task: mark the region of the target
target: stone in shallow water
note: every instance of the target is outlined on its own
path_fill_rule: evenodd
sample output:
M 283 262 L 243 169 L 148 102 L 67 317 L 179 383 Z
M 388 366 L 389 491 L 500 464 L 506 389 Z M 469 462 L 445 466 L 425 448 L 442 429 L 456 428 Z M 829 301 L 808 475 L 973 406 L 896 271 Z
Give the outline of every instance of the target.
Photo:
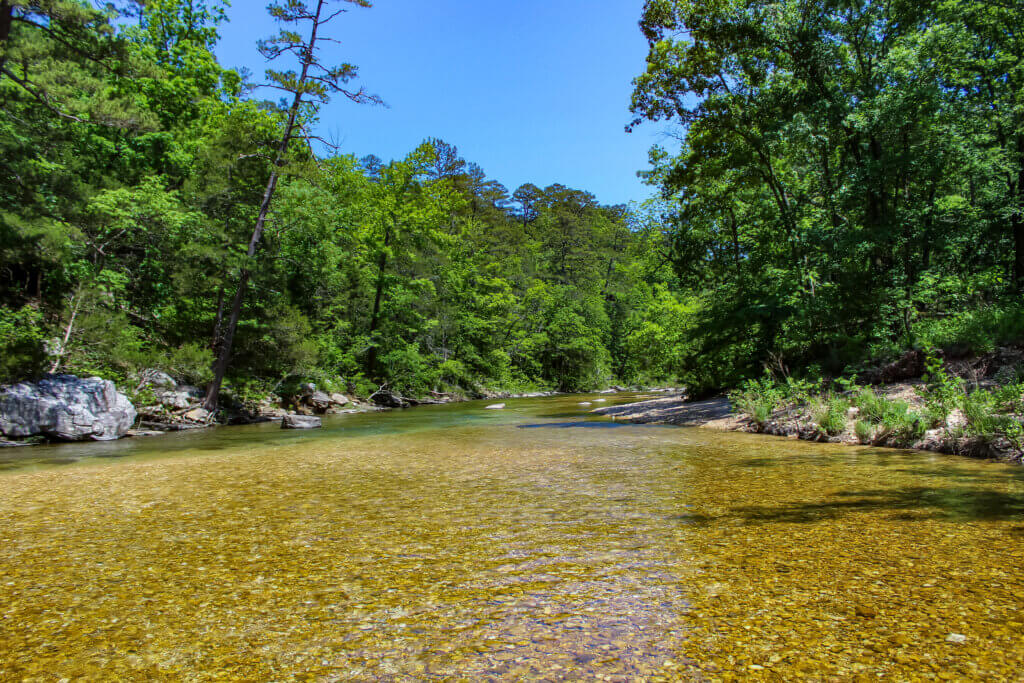
M 319 428 L 323 425 L 321 418 L 313 416 L 295 415 L 286 415 L 282 420 L 282 429 L 314 429 Z
M 498 410 L 503 409 L 506 407 L 506 403 L 497 403 L 499 404 L 494 404 L 486 406 L 485 409 L 492 410 Z

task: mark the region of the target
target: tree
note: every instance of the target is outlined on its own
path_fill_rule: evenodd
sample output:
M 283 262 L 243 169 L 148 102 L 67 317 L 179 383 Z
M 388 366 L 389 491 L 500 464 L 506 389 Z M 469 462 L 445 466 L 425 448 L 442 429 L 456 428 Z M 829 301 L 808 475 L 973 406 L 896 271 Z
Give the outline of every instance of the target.
M 260 205 L 254 228 L 248 244 L 247 256 L 250 261 L 255 258 L 289 147 L 294 138 L 301 137 L 308 140 L 311 136 L 296 136 L 304 127 L 303 116 L 308 120 L 335 94 L 340 94 L 357 103 L 380 103 L 380 99 L 361 88 L 355 91 L 344 86 L 358 75 L 356 67 L 348 63 L 333 67 L 324 66 L 318 55 L 319 43 L 329 39 L 320 35 L 321 30 L 334 19 L 347 10 L 342 8 L 331 11 L 331 6 L 339 2 L 351 3 L 361 7 L 371 7 L 369 0 L 322 0 L 313 3 L 300 0 L 280 0 L 269 5 L 269 12 L 277 21 L 285 25 L 277 36 L 259 44 L 260 53 L 270 62 L 288 54 L 298 60 L 299 71 L 266 71 L 272 87 L 290 94 L 292 98 L 280 139 L 273 152 L 272 168 Z M 214 375 L 204 399 L 204 406 L 209 410 L 216 409 L 222 382 L 230 362 L 232 347 L 252 268 L 247 264 L 241 271 L 214 369 Z M 291 29 L 290 25 L 307 27 L 306 37 Z

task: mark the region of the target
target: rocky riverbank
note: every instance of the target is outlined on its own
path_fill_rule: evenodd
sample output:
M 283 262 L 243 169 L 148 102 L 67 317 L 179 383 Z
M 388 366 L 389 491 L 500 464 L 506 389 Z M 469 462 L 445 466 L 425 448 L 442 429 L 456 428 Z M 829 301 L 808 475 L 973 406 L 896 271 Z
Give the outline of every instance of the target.
M 928 389 L 920 379 L 872 387 L 863 387 L 837 395 L 820 395 L 801 400 L 780 400 L 762 416 L 740 410 L 725 397 L 690 402 L 682 395 L 594 409 L 593 413 L 635 423 L 662 424 L 767 434 L 816 442 L 922 450 L 1009 462 L 1024 463 L 1024 451 L 1020 434 L 1024 429 L 1024 415 L 991 413 L 972 416 L 957 406 L 945 413 L 945 417 L 925 424 L 928 409 Z M 1000 429 L 990 426 L 988 432 L 971 427 L 971 420 L 986 420 L 1003 425 Z M 1021 424 L 1020 431 L 1015 430 L 1013 424 Z
M 122 394 L 112 381 L 97 378 L 81 379 L 71 375 L 53 376 L 0 388 L 0 446 L 22 446 L 64 441 L 109 440 L 125 437 L 153 436 L 169 432 L 206 428 L 214 426 L 279 421 L 284 428 L 319 428 L 322 416 L 443 404 L 478 398 L 491 399 L 544 397 L 559 395 L 556 391 L 515 392 L 491 389 L 479 389 L 467 394 L 431 391 L 427 396 L 412 398 L 383 386 L 363 398 L 320 389 L 313 383 L 304 383 L 286 394 L 270 393 L 249 402 L 226 401 L 220 411 L 207 411 L 202 405 L 205 392 L 202 387 L 181 383 L 166 373 L 156 370 L 146 370 L 133 379 Z M 597 392 L 609 394 L 637 389 L 617 385 Z M 671 387 L 645 389 L 653 393 L 671 393 L 679 390 Z

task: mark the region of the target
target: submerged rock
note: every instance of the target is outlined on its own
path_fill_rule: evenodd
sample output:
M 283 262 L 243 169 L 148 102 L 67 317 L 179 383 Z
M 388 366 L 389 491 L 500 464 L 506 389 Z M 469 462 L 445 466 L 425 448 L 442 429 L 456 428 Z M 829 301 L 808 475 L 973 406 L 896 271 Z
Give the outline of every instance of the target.
M 486 406 L 485 409 L 492 410 L 498 410 L 503 409 L 506 407 L 506 403 L 497 403 L 499 404 L 494 404 Z
M 9 437 L 20 438 L 40 435 L 64 441 L 97 440 L 113 440 L 124 436 L 136 420 L 136 410 L 127 397 L 118 392 L 113 382 L 96 377 L 83 379 L 70 375 L 47 377 L 35 383 L 25 382 L 13 385 L 0 392 L 0 433 Z
M 321 418 L 315 416 L 293 415 L 287 415 L 283 417 L 281 425 L 282 429 L 314 429 L 322 427 L 322 422 Z

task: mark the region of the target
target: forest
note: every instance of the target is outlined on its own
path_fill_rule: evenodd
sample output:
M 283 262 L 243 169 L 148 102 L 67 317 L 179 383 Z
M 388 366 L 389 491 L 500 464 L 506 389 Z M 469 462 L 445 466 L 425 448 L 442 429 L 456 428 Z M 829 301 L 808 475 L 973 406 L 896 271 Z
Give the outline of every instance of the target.
M 367 0 L 270 3 L 282 32 L 255 45 L 269 62 L 265 80 L 221 66 L 215 54 L 226 5 L 216 0 L 139 0 L 97 7 L 82 0 L 0 0 L 0 382 L 62 372 L 127 381 L 149 367 L 209 388 L 205 403 L 216 406 L 221 390 L 242 403 L 306 380 L 363 395 L 384 384 L 404 392 L 554 389 L 578 392 L 619 383 L 682 382 L 696 395 L 729 388 L 770 368 L 813 376 L 848 374 L 918 347 L 982 353 L 1024 337 L 1024 8 L 1019 0 L 647 0 L 639 24 L 650 46 L 622 120 L 667 126 L 669 143 L 653 149 L 644 176 L 659 196 L 641 205 L 607 206 L 586 190 L 527 184 L 510 191 L 458 153 L 457 141 L 428 139 L 400 159 L 357 158 L 317 137 L 321 106 L 334 96 L 368 107 L 382 102 L 354 65 L 322 63 L 322 40 L 343 33 L 344 11 L 372 11 Z

